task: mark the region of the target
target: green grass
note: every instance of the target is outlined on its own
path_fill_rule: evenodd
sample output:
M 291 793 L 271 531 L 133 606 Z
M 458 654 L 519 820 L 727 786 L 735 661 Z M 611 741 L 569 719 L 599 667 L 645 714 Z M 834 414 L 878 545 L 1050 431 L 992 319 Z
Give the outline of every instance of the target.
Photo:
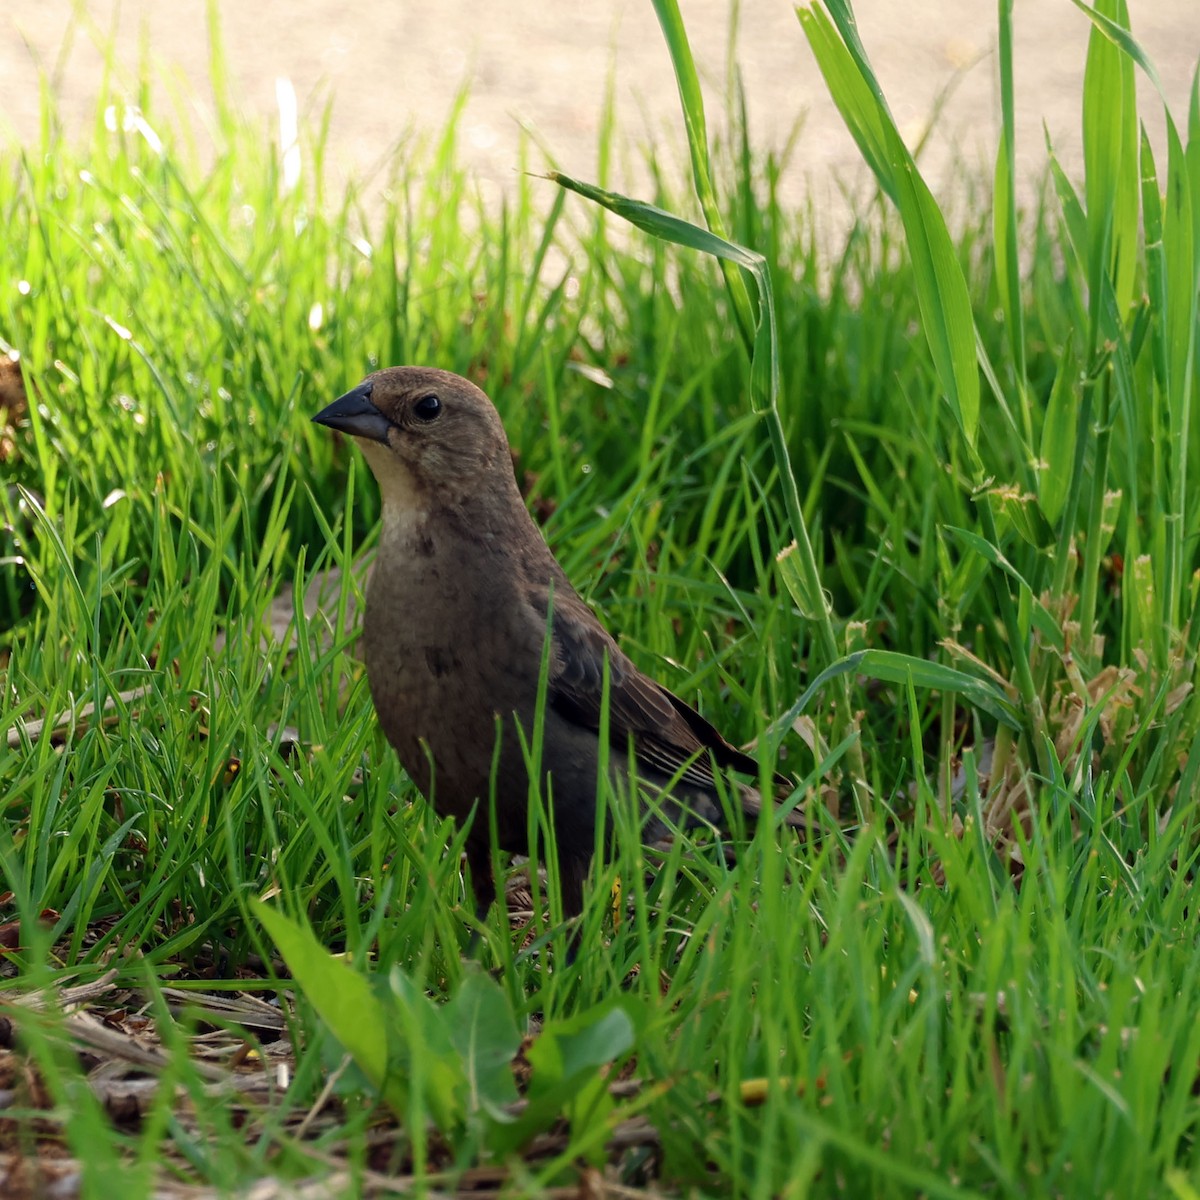
M 1200 98 L 1170 133 L 1165 161 L 1140 140 L 1133 84 L 1139 54 L 1120 0 L 1099 7 L 1083 97 L 1086 179 L 1077 186 L 1052 164 L 1045 205 L 1024 213 L 1014 203 L 1009 4 L 1000 3 L 1002 143 L 990 191 L 952 233 L 906 159 L 841 2 L 802 10 L 799 24 L 881 187 L 843 247 L 816 247 L 805 218 L 777 203 L 778 162 L 735 120 L 730 142 L 709 145 L 675 5 L 658 6 L 688 110 L 693 181 L 661 180 L 651 209 L 575 184 L 648 231 L 617 231 L 607 210 L 524 173 L 501 212 L 484 207 L 455 155 L 456 110 L 439 136 L 405 147 L 383 175 L 328 195 L 321 127 L 306 132 L 300 185 L 288 190 L 279 153 L 233 114 L 217 55 L 215 154 L 202 165 L 143 94 L 141 114 L 69 141 L 47 100 L 41 141 L 0 158 L 0 336 L 19 353 L 29 407 L 0 418 L 0 730 L 23 730 L 0 754 L 9 985 L 24 1080 L 7 1112 L 6 1147 L 31 1157 L 60 1141 L 82 1165 L 85 1194 L 146 1196 L 173 1180 L 232 1195 L 256 1179 L 325 1176 L 361 1192 L 396 1174 L 443 1192 L 481 1164 L 519 1195 L 570 1184 L 596 1163 L 630 1186 L 719 1195 L 1198 1195 L 1196 820 L 1196 441 L 1192 428 L 1200 255 Z M 379 498 L 361 461 L 307 418 L 376 365 L 430 362 L 476 378 L 500 407 L 533 508 L 564 567 L 638 662 L 744 742 L 758 737 L 799 784 L 817 836 L 742 829 L 732 857 L 681 837 L 659 862 L 625 829 L 613 864 L 595 869 L 578 962 L 565 966 L 566 930 L 540 892 L 527 934 L 493 913 L 477 968 L 465 960 L 470 908 L 444 828 L 417 798 L 376 726 L 353 639 L 363 552 L 373 545 Z M 91 1007 L 159 1048 L 135 1117 L 113 1118 L 113 1060 L 53 997 L 92 983 Z M 282 632 L 271 605 L 340 567 L 332 601 Z M 238 1100 L 211 1101 L 195 1034 L 204 1033 L 242 1083 Z M 242 999 L 221 1015 L 215 995 L 282 995 L 283 1029 Z M 698 249 L 743 262 L 728 275 Z

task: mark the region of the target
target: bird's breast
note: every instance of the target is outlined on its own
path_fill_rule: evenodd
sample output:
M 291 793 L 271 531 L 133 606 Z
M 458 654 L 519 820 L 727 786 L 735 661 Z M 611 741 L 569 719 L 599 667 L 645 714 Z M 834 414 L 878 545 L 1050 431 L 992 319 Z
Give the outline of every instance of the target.
M 368 588 L 363 631 L 364 654 L 372 694 L 389 738 L 398 744 L 394 731 L 405 736 L 415 731 L 426 737 L 440 721 L 460 730 L 472 722 L 492 728 L 495 712 L 511 711 L 517 698 L 515 673 L 506 668 L 513 649 L 524 641 L 519 600 L 514 600 L 503 559 L 497 559 L 495 544 L 449 536 L 428 520 L 386 524 Z

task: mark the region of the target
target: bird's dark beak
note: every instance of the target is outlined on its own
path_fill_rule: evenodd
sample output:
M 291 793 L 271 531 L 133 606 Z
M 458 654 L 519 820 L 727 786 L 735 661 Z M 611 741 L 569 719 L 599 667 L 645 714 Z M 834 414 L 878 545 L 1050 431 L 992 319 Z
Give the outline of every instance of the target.
M 363 383 L 340 397 L 312 418 L 314 422 L 355 437 L 386 443 L 390 423 L 380 410 L 371 402 L 371 384 Z

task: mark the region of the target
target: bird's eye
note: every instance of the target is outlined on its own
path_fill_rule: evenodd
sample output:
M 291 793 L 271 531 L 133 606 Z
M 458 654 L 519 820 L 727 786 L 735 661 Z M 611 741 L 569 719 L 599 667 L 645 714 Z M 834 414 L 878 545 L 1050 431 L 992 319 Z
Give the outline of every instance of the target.
M 419 420 L 427 422 L 436 419 L 440 414 L 442 406 L 437 395 L 429 394 L 417 400 L 413 406 L 413 412 Z

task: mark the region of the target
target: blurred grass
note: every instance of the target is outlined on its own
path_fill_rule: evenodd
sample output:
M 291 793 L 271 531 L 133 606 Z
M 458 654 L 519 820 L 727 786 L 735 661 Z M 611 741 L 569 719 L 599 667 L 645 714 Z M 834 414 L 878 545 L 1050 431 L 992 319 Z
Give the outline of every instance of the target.
M 638 235 L 613 240 L 611 218 L 525 173 L 499 213 L 484 206 L 456 159 L 457 107 L 439 137 L 406 145 L 376 178 L 328 195 L 321 126 L 302 131 L 300 174 L 236 115 L 216 50 L 214 156 L 204 165 L 146 96 L 104 95 L 90 139 L 68 141 L 47 98 L 41 145 L 6 150 L 0 163 L 0 339 L 19 356 L 29 403 L 0 416 L 0 728 L 17 732 L 0 754 L 0 863 L 19 945 L 5 960 L 24 990 L 94 979 L 107 967 L 171 1029 L 163 984 L 278 990 L 276 955 L 251 903 L 264 896 L 382 988 L 392 966 L 439 1001 L 463 994 L 467 904 L 445 828 L 418 802 L 375 726 L 349 620 L 378 518 L 377 492 L 349 446 L 311 429 L 309 415 L 376 365 L 433 362 L 481 382 L 501 408 L 529 499 L 563 565 L 641 665 L 700 706 L 735 739 L 782 739 L 781 764 L 811 796 L 836 804 L 856 754 L 866 797 L 853 828 L 798 842 L 753 829 L 733 861 L 681 838 L 660 864 L 628 837 L 594 880 L 579 963 L 563 968 L 563 930 L 536 917 L 532 950 L 493 916 L 484 954 L 521 1026 L 569 1021 L 620 992 L 642 1007 L 632 1066 L 648 1087 L 603 1120 L 644 1114 L 659 1140 L 609 1159 L 625 1182 L 725 1194 L 1150 1195 L 1196 1187 L 1197 954 L 1193 750 L 1200 733 L 1195 686 L 1195 349 L 1200 207 L 1200 100 L 1159 164 L 1139 133 L 1127 12 L 1118 0 L 1092 14 L 1081 189 L 1052 164 L 1047 204 L 1021 213 L 1013 193 L 1011 4 L 999 4 L 1002 139 L 993 185 L 948 226 L 903 149 L 841 3 L 800 10 L 835 99 L 856 126 L 881 188 L 842 247 L 818 247 L 806 216 L 780 208 L 772 184 L 786 165 L 739 125 L 713 146 L 689 113 L 696 203 L 672 180 L 647 200 L 759 253 L 776 326 L 755 380 L 746 341 L 761 310 L 710 261 Z M 91 1195 L 151 1195 L 160 1156 L 181 1180 L 231 1192 L 271 1172 L 288 1179 L 371 1160 L 369 1075 L 344 1077 L 337 1129 L 307 1138 L 288 1119 L 317 1101 L 337 1060 L 313 999 L 296 997 L 293 1077 L 273 1103 L 240 1123 L 198 1104 L 199 1129 L 177 1120 L 167 1086 L 132 1134 L 110 1123 L 50 1016 L 17 1022 Z M 423 1087 L 415 1085 L 389 1170 L 461 1170 L 471 1156 L 425 1151 Z M 579 1117 L 550 1165 L 505 1159 L 530 1193 L 565 1179 L 597 1133 Z M 829 623 L 795 598 L 775 557 L 804 530 Z M 273 599 L 300 595 L 330 567 L 341 570 L 332 604 L 281 634 Z M 169 1041 L 169 1079 L 199 1097 L 204 1085 L 181 1032 Z M 21 725 L 91 704 L 91 716 L 38 737 Z M 683 21 L 660 4 L 689 104 Z M 618 875 L 629 907 L 614 925 L 609 894 Z M 46 1108 L 25 1097 L 24 1127 Z

